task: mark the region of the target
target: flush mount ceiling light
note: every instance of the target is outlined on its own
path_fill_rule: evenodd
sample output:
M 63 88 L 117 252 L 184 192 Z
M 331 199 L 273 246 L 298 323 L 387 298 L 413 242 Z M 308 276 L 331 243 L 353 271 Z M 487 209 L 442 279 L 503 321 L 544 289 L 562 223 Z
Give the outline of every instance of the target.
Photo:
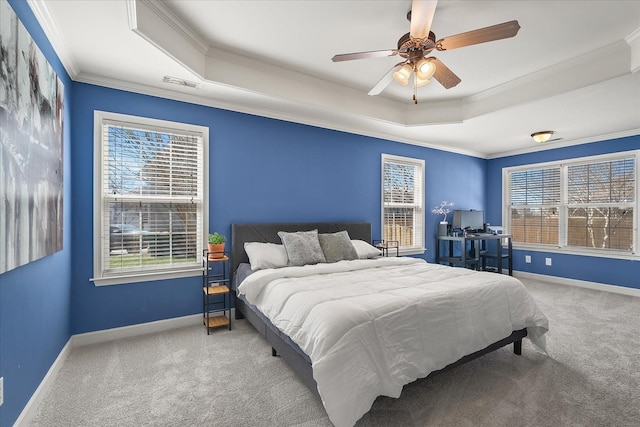
M 198 84 L 197 83 L 178 78 L 174 77 L 166 76 L 163 78 L 163 82 L 166 83 L 173 84 L 186 87 L 197 88 Z
M 532 134 L 531 135 L 535 142 L 542 143 L 548 142 L 554 133 L 554 131 L 540 131 Z

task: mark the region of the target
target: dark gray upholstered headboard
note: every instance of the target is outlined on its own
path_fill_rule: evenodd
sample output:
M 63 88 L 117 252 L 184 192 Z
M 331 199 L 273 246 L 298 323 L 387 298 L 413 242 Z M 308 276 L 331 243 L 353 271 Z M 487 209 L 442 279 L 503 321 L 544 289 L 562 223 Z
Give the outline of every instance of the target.
M 244 242 L 268 242 L 281 244 L 281 240 L 277 233 L 280 231 L 290 232 L 299 231 L 305 231 L 317 229 L 319 233 L 332 233 L 345 230 L 348 232 L 351 239 L 357 239 L 371 242 L 371 223 L 365 222 L 323 222 L 319 223 L 268 223 L 246 224 L 232 224 L 231 229 L 231 239 L 232 247 L 231 251 L 232 263 L 232 273 L 235 272 L 239 264 L 249 262 L 247 255 L 244 249 Z

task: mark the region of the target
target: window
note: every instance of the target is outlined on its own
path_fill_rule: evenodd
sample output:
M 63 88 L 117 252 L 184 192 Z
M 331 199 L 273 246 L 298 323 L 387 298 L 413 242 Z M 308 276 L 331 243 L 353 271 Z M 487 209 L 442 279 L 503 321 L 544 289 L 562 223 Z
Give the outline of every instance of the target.
M 398 240 L 402 254 L 424 252 L 424 160 L 394 156 L 382 154 L 382 239 L 389 241 Z
M 203 127 L 96 111 L 95 115 L 94 268 L 94 280 L 97 285 L 111 284 L 195 275 L 201 273 L 200 255 L 205 245 L 204 224 L 208 223 L 207 213 L 206 158 L 208 150 L 208 129 Z
M 638 172 L 636 166 L 640 152 L 628 152 L 578 159 L 571 161 L 550 163 L 505 169 L 503 179 L 505 199 L 503 220 L 513 237 L 513 243 L 528 246 L 536 245 L 562 248 L 577 252 L 592 252 L 618 254 L 635 254 L 637 250 L 637 232 L 638 190 L 636 185 Z

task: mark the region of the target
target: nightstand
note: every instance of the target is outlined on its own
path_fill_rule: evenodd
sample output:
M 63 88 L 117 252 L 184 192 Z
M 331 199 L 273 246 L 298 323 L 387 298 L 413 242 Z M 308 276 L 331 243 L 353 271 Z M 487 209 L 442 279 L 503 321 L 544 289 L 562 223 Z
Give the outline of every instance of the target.
M 373 240 L 372 243 L 377 249 L 381 250 L 382 256 L 386 257 L 393 256 L 399 256 L 399 241 L 395 240 L 387 240 L 389 241 L 381 240 Z M 390 249 L 392 254 L 394 250 L 396 255 L 388 255 Z
M 229 258 L 226 254 L 221 257 L 214 258 L 207 250 L 203 250 L 203 323 L 206 327 L 208 335 L 211 328 L 226 326 L 231 330 L 231 301 L 229 271 Z

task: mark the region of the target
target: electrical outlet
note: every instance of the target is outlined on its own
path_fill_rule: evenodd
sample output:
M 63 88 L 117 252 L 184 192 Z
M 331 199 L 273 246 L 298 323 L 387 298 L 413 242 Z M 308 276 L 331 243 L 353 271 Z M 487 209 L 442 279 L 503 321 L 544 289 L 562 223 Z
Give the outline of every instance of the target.
M 3 377 L 0 377 L 0 406 L 2 406 L 3 402 Z
M 551 266 L 552 264 L 552 258 L 545 258 L 545 265 L 547 266 Z
M 531 263 L 531 257 L 530 255 L 526 255 L 525 258 L 525 263 Z

